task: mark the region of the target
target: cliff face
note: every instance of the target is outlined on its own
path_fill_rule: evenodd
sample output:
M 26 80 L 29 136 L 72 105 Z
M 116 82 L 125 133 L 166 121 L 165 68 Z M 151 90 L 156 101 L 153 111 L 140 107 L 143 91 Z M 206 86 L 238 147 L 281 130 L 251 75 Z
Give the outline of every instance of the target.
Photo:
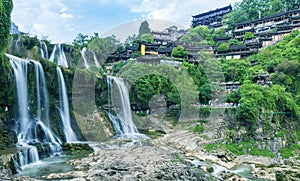
M 6 49 L 8 43 L 10 26 L 11 26 L 10 15 L 13 7 L 12 0 L 2 0 L 0 3 L 0 20 L 1 24 L 0 31 L 0 75 L 1 73 L 0 82 L 0 127 L 2 128 L 0 131 L 0 150 L 9 147 L 13 147 L 16 141 L 16 136 L 12 130 L 12 126 L 13 122 L 10 118 L 10 111 L 12 110 L 14 97 L 13 90 L 13 78 L 12 71 L 9 64 L 8 60 L 5 56 L 4 53 Z

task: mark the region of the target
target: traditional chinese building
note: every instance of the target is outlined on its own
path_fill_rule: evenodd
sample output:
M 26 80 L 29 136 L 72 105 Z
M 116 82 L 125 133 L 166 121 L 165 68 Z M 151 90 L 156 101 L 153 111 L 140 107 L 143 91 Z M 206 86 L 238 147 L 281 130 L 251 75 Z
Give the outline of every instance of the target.
M 232 11 L 232 6 L 230 5 L 225 7 L 213 10 L 193 16 L 192 16 L 193 18 L 192 23 L 192 27 L 203 26 L 203 25 L 206 26 L 213 28 L 217 28 L 222 26 L 222 19 L 224 15 Z
M 296 9 L 281 13 L 274 15 L 269 16 L 262 18 L 256 20 L 238 23 L 234 25 L 234 29 L 232 32 L 232 36 L 237 39 L 239 40 L 243 40 L 243 38 L 246 32 L 252 32 L 255 36 L 260 37 L 265 40 L 267 37 L 271 37 L 271 39 L 273 35 L 284 34 L 288 33 L 295 29 L 300 29 L 300 8 L 299 8 L 297 9 Z
M 151 33 L 155 43 L 163 45 L 167 45 L 168 43 L 178 41 L 182 36 L 188 32 L 188 30 L 182 30 L 184 29 L 177 30 L 179 29 L 175 26 L 171 26 L 171 27 L 164 29 L 166 30 L 160 31 L 152 31 Z

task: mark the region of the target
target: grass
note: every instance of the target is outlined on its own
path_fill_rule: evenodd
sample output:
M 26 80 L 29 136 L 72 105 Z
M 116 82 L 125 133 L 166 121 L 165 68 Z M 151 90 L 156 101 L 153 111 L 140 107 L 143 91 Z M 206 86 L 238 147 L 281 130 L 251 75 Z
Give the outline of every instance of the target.
M 196 125 L 193 130 L 193 132 L 199 134 L 203 133 L 204 129 L 204 127 L 200 125 Z
M 184 163 L 185 161 L 185 160 L 181 155 L 177 154 L 175 156 L 177 160 L 175 160 L 181 162 L 179 163 Z
M 209 143 L 211 144 L 207 144 L 205 147 L 205 149 L 209 152 L 213 152 L 211 151 L 215 150 L 219 148 L 219 144 L 215 143 Z
M 279 151 L 280 153 L 283 158 L 289 158 L 296 155 L 298 153 L 296 152 L 300 150 L 300 145 L 296 144 L 293 144 L 289 147 L 281 148 Z M 300 155 L 297 159 L 299 158 L 300 160 Z
M 276 134 L 276 138 L 283 138 L 285 135 L 285 130 L 281 130 Z
M 255 147 L 252 147 L 254 148 L 250 151 L 250 155 L 257 156 L 261 156 L 274 158 L 275 156 L 275 154 L 269 150 L 267 149 L 259 149 Z
M 260 149 L 256 148 L 254 144 L 250 141 L 251 142 L 242 142 L 238 144 L 233 143 L 231 144 L 216 143 L 208 144 L 205 147 L 205 148 L 208 152 L 212 152 L 214 150 L 220 150 L 225 151 L 227 150 L 231 152 L 236 155 L 245 155 L 244 150 L 250 150 L 249 154 L 255 156 L 262 156 L 274 158 L 275 156 L 275 154 L 267 149 Z

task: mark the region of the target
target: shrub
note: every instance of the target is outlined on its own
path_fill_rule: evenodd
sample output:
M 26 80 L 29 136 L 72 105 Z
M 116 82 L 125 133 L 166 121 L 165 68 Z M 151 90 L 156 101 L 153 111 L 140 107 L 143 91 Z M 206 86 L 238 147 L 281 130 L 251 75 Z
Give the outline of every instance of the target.
M 229 50 L 229 44 L 225 43 L 223 43 L 219 45 L 217 49 L 218 52 L 224 52 L 228 50 Z
M 269 150 L 267 149 L 259 149 L 255 147 L 250 151 L 250 155 L 257 156 L 261 156 L 274 158 L 275 156 L 275 154 Z
M 204 129 L 204 127 L 200 125 L 196 125 L 193 130 L 193 132 L 198 134 L 203 133 Z

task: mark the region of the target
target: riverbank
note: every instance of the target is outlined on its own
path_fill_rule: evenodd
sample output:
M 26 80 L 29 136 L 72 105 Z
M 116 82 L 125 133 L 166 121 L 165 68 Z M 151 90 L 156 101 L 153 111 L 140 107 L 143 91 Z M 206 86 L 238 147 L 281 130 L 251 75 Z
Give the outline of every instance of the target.
M 214 163 L 227 169 L 230 170 L 236 167 L 245 163 L 251 165 L 252 169 L 251 174 L 253 179 L 272 180 L 299 180 L 300 176 L 300 161 L 295 159 L 287 159 L 278 161 L 274 158 L 258 156 L 246 155 L 237 156 L 228 151 L 222 151 L 222 150 L 211 153 L 204 149 L 201 145 L 209 143 L 205 138 L 198 137 L 200 136 L 185 130 L 176 129 L 171 133 L 152 141 L 156 144 L 166 144 L 182 151 L 187 158 Z M 211 169 L 207 167 L 203 167 L 204 170 Z
M 284 160 L 281 164 L 277 163 L 275 159 L 248 155 L 237 156 L 227 151 L 208 152 L 200 146 L 208 141 L 189 131 L 180 129 L 175 130 L 163 136 L 141 142 L 133 142 L 129 140 L 122 140 L 114 139 L 104 143 L 91 143 L 95 148 L 96 151 L 83 158 L 71 160 L 65 163 L 71 165 L 74 169 L 65 173 L 52 173 L 47 175 L 32 177 L 18 177 L 14 180 L 96 180 L 190 180 L 237 180 L 241 181 L 258 179 L 263 180 L 295 180 L 299 179 L 300 163 L 294 160 Z M 244 165 L 250 168 L 246 177 L 242 177 L 236 168 Z
M 149 146 L 130 146 L 132 147 L 122 148 L 106 149 L 95 152 L 84 158 L 68 161 L 67 163 L 74 166 L 74 170 L 66 173 L 54 173 L 38 178 L 21 177 L 17 180 L 95 180 L 161 180 L 213 180 L 213 177 L 203 171 L 199 168 L 193 167 L 193 165 L 180 159 L 179 154 L 181 153 L 176 150 L 172 150 L 165 147 Z

